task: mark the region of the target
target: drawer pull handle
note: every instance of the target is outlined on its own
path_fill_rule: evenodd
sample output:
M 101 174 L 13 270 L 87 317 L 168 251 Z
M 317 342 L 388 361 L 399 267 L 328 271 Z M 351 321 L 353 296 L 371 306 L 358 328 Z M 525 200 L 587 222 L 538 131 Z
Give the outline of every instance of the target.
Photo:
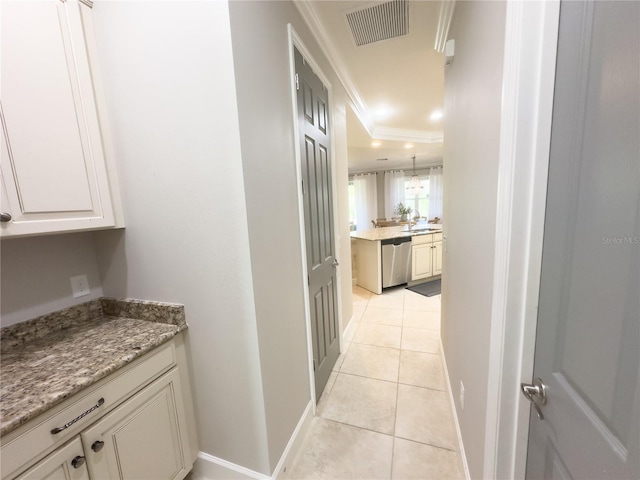
M 85 457 L 83 456 L 76 456 L 71 462 L 72 467 L 75 469 L 80 468 L 81 466 L 85 464 Z
M 100 398 L 96 404 L 92 407 L 74 419 L 67 423 L 61 427 L 57 427 L 51 430 L 51 434 L 57 434 L 72 426 L 74 424 L 86 416 L 94 411 L 102 405 L 103 405 L 105 401 L 104 398 Z
M 104 446 L 104 441 L 98 441 L 100 440 L 96 441 L 92 444 L 91 448 L 94 452 L 98 452 L 101 451 Z

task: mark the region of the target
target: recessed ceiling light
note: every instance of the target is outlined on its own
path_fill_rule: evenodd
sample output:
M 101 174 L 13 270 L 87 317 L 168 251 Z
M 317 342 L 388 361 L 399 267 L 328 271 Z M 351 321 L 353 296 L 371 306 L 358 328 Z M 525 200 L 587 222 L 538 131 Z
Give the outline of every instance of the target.
M 430 120 L 432 121 L 436 121 L 442 119 L 443 117 L 443 112 L 440 110 L 435 110 L 430 116 Z
M 373 141 L 371 144 L 372 147 L 377 147 L 381 146 L 381 142 L 379 141 Z
M 382 119 L 386 118 L 390 116 L 392 112 L 389 108 L 385 106 L 381 106 L 375 111 L 375 115 L 377 119 Z
M 414 147 L 415 146 L 411 143 L 406 143 L 404 147 L 406 149 L 410 149 Z

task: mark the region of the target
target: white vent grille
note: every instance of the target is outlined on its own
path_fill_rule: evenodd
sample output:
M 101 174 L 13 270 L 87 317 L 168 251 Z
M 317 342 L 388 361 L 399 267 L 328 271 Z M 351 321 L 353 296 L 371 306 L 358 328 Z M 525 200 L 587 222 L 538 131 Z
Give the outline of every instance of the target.
M 348 22 L 356 45 L 360 46 L 408 34 L 409 30 L 409 0 L 393 0 L 388 2 L 383 3 L 367 8 L 347 13 L 346 16 Z

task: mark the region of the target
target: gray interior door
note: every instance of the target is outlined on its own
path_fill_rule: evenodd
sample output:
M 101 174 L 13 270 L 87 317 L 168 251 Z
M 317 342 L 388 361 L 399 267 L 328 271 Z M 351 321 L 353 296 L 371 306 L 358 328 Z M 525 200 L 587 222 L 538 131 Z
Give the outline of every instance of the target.
M 328 91 L 296 48 L 295 55 L 298 116 L 301 150 L 306 245 L 313 350 L 316 398 L 318 400 L 327 382 L 339 354 L 336 270 L 337 264 L 334 247 L 332 191 L 330 151 Z
M 526 478 L 640 479 L 639 457 L 640 447 L 640 259 L 640 2 L 566 2 L 561 4 L 561 9 L 551 148 L 534 373 L 546 386 L 546 404 L 534 393 L 544 419 L 539 419 L 534 407 L 531 414 Z

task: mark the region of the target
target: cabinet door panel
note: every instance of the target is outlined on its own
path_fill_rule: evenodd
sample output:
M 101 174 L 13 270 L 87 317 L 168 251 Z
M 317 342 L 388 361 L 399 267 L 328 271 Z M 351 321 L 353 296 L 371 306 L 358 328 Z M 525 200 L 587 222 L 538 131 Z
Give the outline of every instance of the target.
M 30 1 L 4 0 L 1 4 L 1 70 L 2 157 L 1 168 L 7 195 L 2 210 L 10 212 L 14 220 L 8 225 L 3 225 L 3 234 L 25 234 L 113 226 L 114 221 L 103 149 L 80 8 L 87 8 L 76 1 L 42 0 Z
M 74 458 L 79 457 L 85 458 L 80 437 L 76 439 L 64 446 L 54 451 L 33 467 L 15 480 L 90 480 L 86 463 L 77 464 L 77 468 L 71 464 Z
M 179 479 L 184 477 L 192 466 L 188 462 L 188 441 L 186 437 L 184 413 L 178 370 L 174 369 L 146 388 L 82 433 L 82 439 L 87 455 L 90 474 L 92 479 L 160 480 Z M 96 441 L 105 443 L 96 453 L 92 447 Z
M 412 246 L 412 280 L 421 279 L 432 276 L 432 244 L 420 244 Z
M 440 275 L 442 272 L 443 247 L 442 242 L 438 242 L 433 244 L 432 265 L 432 275 Z

